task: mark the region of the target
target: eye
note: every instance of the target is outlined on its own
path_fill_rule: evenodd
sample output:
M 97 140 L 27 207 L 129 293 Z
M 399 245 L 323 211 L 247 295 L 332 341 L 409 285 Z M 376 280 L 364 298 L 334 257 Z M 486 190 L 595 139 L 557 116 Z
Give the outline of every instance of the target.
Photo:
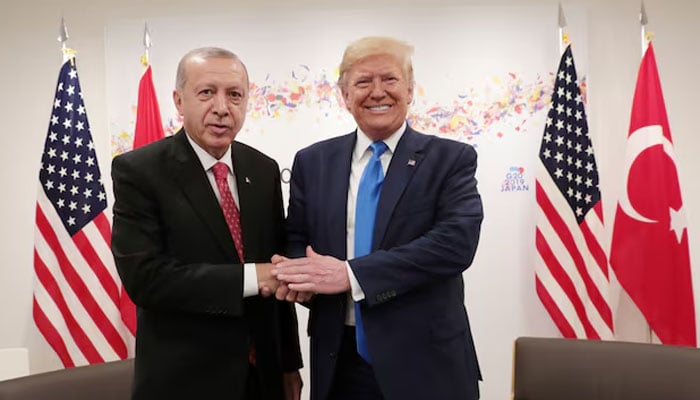
M 366 88 L 370 86 L 371 82 L 371 80 L 369 79 L 360 79 L 356 81 L 354 86 L 358 88 Z
M 198 96 L 203 97 L 209 97 L 213 95 L 213 90 L 211 89 L 203 89 L 198 92 Z
M 385 78 L 382 80 L 386 83 L 393 83 L 391 84 L 398 82 L 399 80 L 398 78 L 393 76 L 390 76 Z
M 229 96 L 234 99 L 239 99 L 243 97 L 243 95 L 241 92 L 237 91 L 231 91 L 230 93 L 229 91 Z

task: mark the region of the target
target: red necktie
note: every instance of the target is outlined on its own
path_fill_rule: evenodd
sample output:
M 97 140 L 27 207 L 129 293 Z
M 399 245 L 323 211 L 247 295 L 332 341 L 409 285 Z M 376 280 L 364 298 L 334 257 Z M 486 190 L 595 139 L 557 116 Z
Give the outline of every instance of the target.
M 236 247 L 241 263 L 244 263 L 244 251 L 242 239 L 242 231 L 240 223 L 240 214 L 234 200 L 228 184 L 228 167 L 225 163 L 217 162 L 212 168 L 217 186 L 221 197 L 221 206 L 230 232 Z M 254 345 L 251 343 L 248 360 L 251 365 L 256 365 L 256 353 Z
M 236 247 L 241 263 L 244 263 L 244 249 L 242 239 L 242 231 L 240 223 L 240 216 L 238 208 L 235 203 L 228 184 L 228 166 L 224 163 L 218 161 L 212 168 L 217 186 L 221 197 L 221 206 L 230 232 Z

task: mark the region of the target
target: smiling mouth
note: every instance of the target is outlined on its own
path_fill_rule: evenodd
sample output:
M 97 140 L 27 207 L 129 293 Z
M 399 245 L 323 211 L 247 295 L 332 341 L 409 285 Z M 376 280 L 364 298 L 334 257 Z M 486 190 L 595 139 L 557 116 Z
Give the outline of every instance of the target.
M 367 109 L 371 111 L 375 111 L 379 112 L 388 110 L 392 107 L 389 105 L 379 105 L 381 106 L 377 106 L 367 107 Z

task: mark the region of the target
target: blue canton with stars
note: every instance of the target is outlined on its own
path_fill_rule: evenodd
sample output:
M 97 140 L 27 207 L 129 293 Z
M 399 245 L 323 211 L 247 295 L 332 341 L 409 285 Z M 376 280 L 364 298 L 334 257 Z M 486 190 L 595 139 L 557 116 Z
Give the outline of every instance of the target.
M 70 60 L 63 64 L 60 72 L 39 175 L 40 183 L 46 195 L 53 205 L 68 233 L 72 236 L 106 209 L 107 203 L 84 105 L 76 68 Z
M 582 97 L 577 81 L 577 76 L 570 44 L 562 57 L 556 77 L 551 107 L 548 114 L 539 156 L 549 174 L 569 204 L 579 225 L 589 210 L 600 200 L 599 181 L 592 145 L 588 132 L 587 120 Z

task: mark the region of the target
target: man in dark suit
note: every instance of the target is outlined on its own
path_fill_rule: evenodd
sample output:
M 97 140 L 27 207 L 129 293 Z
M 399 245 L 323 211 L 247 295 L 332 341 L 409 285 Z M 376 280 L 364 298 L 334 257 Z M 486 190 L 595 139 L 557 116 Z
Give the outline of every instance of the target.
M 479 398 L 478 382 L 481 378 L 464 303 L 463 271 L 471 264 L 476 250 L 483 213 L 475 179 L 476 153 L 470 145 L 418 133 L 406 124 L 407 109 L 413 97 L 412 47 L 395 39 L 371 37 L 358 40 L 346 49 L 340 68 L 339 84 L 346 106 L 359 126 L 355 132 L 318 143 L 297 152 L 292 171 L 287 226 L 288 256 L 298 258 L 281 260 L 273 273 L 283 283 L 276 295 L 292 301 L 305 291 L 315 293 L 310 302 L 309 330 L 311 341 L 311 396 L 313 400 L 340 399 L 385 400 L 470 400 Z M 368 197 L 375 196 L 368 215 Z M 365 184 L 374 173 L 373 186 Z
M 253 148 L 233 141 L 244 122 L 249 91 L 248 73 L 239 58 L 227 50 L 216 48 L 200 48 L 187 53 L 179 63 L 173 101 L 183 118 L 183 129 L 172 136 L 116 157 L 112 165 L 115 198 L 112 249 L 125 289 L 138 308 L 138 321 L 133 399 L 185 399 L 268 400 L 299 399 L 302 381 L 298 371 L 301 366 L 296 317 L 292 304 L 258 296 L 259 290 L 273 293 L 278 284 L 271 276 L 270 257 L 284 247 L 284 218 L 279 169 L 276 162 Z

